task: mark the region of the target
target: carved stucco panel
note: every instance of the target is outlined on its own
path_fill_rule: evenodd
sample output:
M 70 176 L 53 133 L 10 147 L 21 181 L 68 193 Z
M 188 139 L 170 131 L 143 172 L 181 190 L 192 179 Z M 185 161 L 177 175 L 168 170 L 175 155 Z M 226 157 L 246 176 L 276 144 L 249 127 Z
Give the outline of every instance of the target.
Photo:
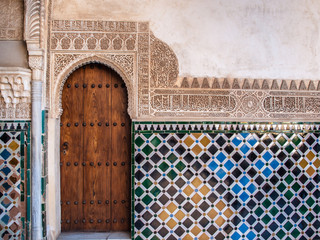
M 30 119 L 31 115 L 31 71 L 27 69 L 17 68 L 0 68 L 0 119 Z
M 0 1 L 0 40 L 22 40 L 23 38 L 23 1 L 19 0 L 6 0 L 4 1 Z
M 179 76 L 179 66 L 177 57 L 171 48 L 165 43 L 155 37 L 149 29 L 149 24 L 145 22 L 87 21 L 83 20 L 55 20 L 51 22 L 49 57 L 50 62 L 51 100 L 52 116 L 59 117 L 62 111 L 61 106 L 61 93 L 64 81 L 73 70 L 84 64 L 91 62 L 100 62 L 114 68 L 124 79 L 128 87 L 129 99 L 129 111 L 132 118 L 140 120 L 149 119 L 157 120 L 180 119 L 253 120 L 284 120 L 305 119 L 312 120 L 319 117 L 320 93 L 320 82 L 313 80 L 250 79 Z
M 151 50 L 150 63 L 151 72 L 150 73 L 150 79 L 151 87 L 160 88 L 164 88 L 173 87 L 176 82 L 178 76 L 179 70 L 177 57 L 170 47 L 165 43 L 156 38 L 152 33 L 149 41 L 151 41 L 150 46 Z

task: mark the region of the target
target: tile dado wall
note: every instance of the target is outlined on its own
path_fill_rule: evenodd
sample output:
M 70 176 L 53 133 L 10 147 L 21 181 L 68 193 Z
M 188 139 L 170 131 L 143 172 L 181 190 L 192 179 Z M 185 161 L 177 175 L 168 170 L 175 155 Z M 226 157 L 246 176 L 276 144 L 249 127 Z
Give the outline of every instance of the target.
M 28 239 L 28 234 L 30 230 L 30 182 L 27 181 L 30 177 L 30 122 L 26 121 L 0 121 L 0 239 Z
M 132 229 L 133 239 L 166 239 L 170 240 L 189 239 L 233 239 L 320 239 L 320 192 L 319 188 L 320 178 L 319 169 L 320 135 L 319 124 L 269 124 L 227 123 L 156 123 L 136 122 L 133 126 L 133 196 L 133 224 Z

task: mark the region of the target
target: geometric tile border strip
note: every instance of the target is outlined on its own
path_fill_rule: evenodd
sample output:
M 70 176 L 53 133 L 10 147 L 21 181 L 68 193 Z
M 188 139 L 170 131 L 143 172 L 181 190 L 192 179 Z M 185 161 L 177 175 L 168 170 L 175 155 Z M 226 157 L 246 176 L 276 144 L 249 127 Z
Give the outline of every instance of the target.
M 166 131 L 170 132 L 181 131 L 320 131 L 320 123 L 286 123 L 252 122 L 189 122 L 135 122 L 134 127 L 134 131 Z
M 30 123 L 28 123 L 24 121 L 0 121 L 0 131 L 7 131 L 5 130 L 14 131 L 24 131 L 28 130 L 29 126 Z
M 233 239 L 320 239 L 320 193 L 319 189 L 320 177 L 319 173 L 320 165 L 319 155 L 320 149 L 320 133 L 314 132 L 241 132 L 223 131 L 225 132 L 177 131 L 170 133 L 154 131 L 134 131 L 134 164 L 133 168 L 134 186 L 133 239 Z M 137 125 L 141 127 L 141 124 L 134 124 L 134 129 L 138 129 Z M 154 124 L 152 129 L 156 129 L 158 124 Z M 314 125 L 309 129 L 317 129 Z
M 20 165 L 21 157 L 20 151 L 21 143 L 20 138 L 23 133 L 19 132 L 0 132 L 0 224 L 1 228 L 0 233 L 0 237 L 3 239 L 20 239 L 21 229 L 22 231 L 21 214 L 20 191 L 21 181 L 21 169 Z

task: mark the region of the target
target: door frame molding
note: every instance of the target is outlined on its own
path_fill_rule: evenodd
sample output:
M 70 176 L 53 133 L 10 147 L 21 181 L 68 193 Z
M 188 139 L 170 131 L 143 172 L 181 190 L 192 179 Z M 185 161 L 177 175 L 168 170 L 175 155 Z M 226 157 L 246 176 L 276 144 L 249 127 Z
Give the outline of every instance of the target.
M 56 118 L 60 118 L 63 111 L 62 106 L 62 95 L 63 87 L 67 79 L 74 71 L 83 66 L 92 63 L 99 63 L 108 67 L 109 67 L 119 74 L 123 81 L 125 82 L 128 93 L 128 108 L 127 110 L 130 117 L 132 120 L 135 116 L 135 112 L 136 101 L 137 101 L 134 97 L 134 92 L 133 82 L 128 73 L 121 65 L 114 60 L 108 59 L 108 55 L 94 54 L 89 55 L 85 54 L 80 56 L 77 60 L 73 61 L 66 66 L 59 74 L 55 83 L 52 95 L 53 103 L 54 101 L 54 106 L 53 113 Z M 69 54 L 69 58 L 73 56 Z M 133 57 L 129 55 L 125 55 L 128 56 Z
M 57 112 L 57 117 L 51 118 L 48 119 L 48 138 L 52 140 L 48 142 L 48 174 L 47 197 L 46 201 L 47 203 L 47 223 L 48 221 L 47 229 L 48 239 L 56 239 L 59 235 L 61 231 L 61 207 L 60 203 L 61 199 L 60 168 L 60 119 L 63 111 L 62 106 L 62 93 L 64 84 L 70 75 L 76 70 L 85 65 L 92 63 L 99 63 L 108 67 L 115 71 L 119 75 L 126 85 L 128 93 L 128 111 L 131 121 L 133 121 L 133 106 L 135 106 L 133 96 L 133 85 L 125 70 L 115 62 L 99 55 L 92 54 L 89 57 L 85 55 L 68 65 L 59 75 L 59 77 L 53 93 L 53 99 L 55 99 L 55 105 Z M 130 207 L 130 216 L 132 219 L 132 210 Z M 130 133 L 130 140 L 132 141 L 131 131 Z M 132 185 L 131 180 L 130 176 L 130 185 Z

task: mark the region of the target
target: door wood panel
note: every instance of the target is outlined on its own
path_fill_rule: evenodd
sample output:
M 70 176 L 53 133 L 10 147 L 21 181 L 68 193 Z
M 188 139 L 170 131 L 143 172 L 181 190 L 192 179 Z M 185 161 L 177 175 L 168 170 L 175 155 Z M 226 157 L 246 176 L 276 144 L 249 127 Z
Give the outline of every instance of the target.
M 120 76 L 112 70 L 102 65 L 96 64 L 91 64 L 74 71 L 67 80 L 64 86 L 62 99 L 63 111 L 61 118 L 61 133 L 60 137 L 61 157 L 61 207 L 62 231 L 130 231 L 130 168 L 131 142 L 130 131 L 131 121 L 127 113 L 127 91 L 124 83 Z

